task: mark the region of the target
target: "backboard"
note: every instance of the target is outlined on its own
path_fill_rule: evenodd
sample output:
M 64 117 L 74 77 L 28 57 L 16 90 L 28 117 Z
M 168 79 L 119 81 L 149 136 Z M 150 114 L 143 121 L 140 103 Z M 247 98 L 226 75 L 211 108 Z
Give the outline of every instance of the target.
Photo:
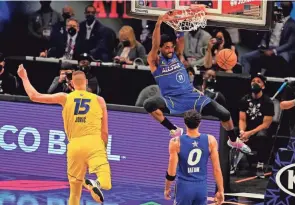
M 154 0 L 150 1 L 146 0 L 131 0 L 128 6 L 129 16 L 137 18 L 144 19 L 156 20 L 159 15 L 164 14 L 170 10 L 177 9 L 187 9 L 192 4 L 203 4 L 207 5 L 206 13 L 206 17 L 208 21 L 208 25 L 217 26 L 235 27 L 240 28 L 260 30 L 265 30 L 269 29 L 271 24 L 273 14 L 272 14 L 274 2 L 270 1 L 262 0 L 224 0 L 202 1 L 178 0 Z

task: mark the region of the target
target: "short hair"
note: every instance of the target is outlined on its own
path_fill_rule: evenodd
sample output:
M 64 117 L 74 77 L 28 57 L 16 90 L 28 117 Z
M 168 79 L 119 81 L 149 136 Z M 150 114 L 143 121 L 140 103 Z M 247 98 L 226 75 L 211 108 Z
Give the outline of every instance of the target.
M 199 125 L 201 121 L 201 117 L 202 117 L 200 113 L 195 110 L 190 110 L 184 113 L 184 122 L 186 126 L 190 129 L 194 129 L 198 128 Z
M 85 7 L 85 11 L 84 12 L 86 13 L 88 8 L 94 8 L 95 12 L 96 11 L 96 7 L 93 6 L 93 5 L 89 5 Z
M 161 36 L 160 47 L 162 47 L 165 43 L 170 42 L 174 44 L 175 44 L 175 42 L 169 35 L 165 34 L 164 34 L 162 35 Z
M 74 71 L 72 75 L 73 77 L 77 75 L 84 75 L 86 79 L 86 75 L 83 71 L 77 70 L 79 71 Z
M 75 21 L 76 22 L 78 27 L 79 27 L 79 21 L 76 19 L 72 17 L 66 20 L 66 24 L 67 24 L 71 21 Z

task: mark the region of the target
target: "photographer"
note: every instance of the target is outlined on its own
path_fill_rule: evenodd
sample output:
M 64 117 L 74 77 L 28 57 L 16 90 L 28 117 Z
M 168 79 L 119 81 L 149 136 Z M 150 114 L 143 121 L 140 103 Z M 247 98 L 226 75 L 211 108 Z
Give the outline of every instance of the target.
M 78 63 L 77 70 L 80 70 L 84 72 L 85 73 L 88 80 L 87 91 L 95 94 L 99 94 L 100 92 L 100 90 L 97 79 L 95 75 L 93 75 L 93 71 L 91 69 L 91 65 L 90 65 L 92 61 L 92 57 L 88 54 L 86 53 L 84 53 L 80 55 L 78 59 Z
M 14 76 L 6 70 L 5 69 L 5 59 L 3 54 L 1 52 L 0 55 L 0 94 L 16 94 L 17 86 L 18 88 L 18 83 L 16 77 Z
M 207 50 L 205 56 L 204 62 L 204 66 L 206 69 L 210 69 L 211 68 L 215 69 L 217 68 L 216 64 L 216 60 L 215 58 L 220 51 L 224 49 L 231 49 L 237 53 L 236 50 L 229 33 L 224 29 L 219 29 L 214 32 L 213 38 L 209 40 Z
M 73 91 L 73 87 L 71 85 L 71 80 L 73 69 L 73 65 L 68 63 L 64 63 L 61 65 L 60 74 L 60 75 L 54 78 L 54 79 L 50 87 L 47 92 L 50 94 L 61 92 L 69 93 Z

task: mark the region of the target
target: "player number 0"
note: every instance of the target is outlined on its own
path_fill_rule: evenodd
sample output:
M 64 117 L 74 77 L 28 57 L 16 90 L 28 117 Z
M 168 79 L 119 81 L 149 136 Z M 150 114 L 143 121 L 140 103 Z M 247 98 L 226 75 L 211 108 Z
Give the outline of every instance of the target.
M 191 150 L 188 157 L 188 161 L 187 161 L 190 166 L 194 166 L 198 164 L 200 161 L 202 153 L 202 150 L 200 149 L 195 149 Z M 194 159 L 194 157 L 196 153 L 196 157 Z

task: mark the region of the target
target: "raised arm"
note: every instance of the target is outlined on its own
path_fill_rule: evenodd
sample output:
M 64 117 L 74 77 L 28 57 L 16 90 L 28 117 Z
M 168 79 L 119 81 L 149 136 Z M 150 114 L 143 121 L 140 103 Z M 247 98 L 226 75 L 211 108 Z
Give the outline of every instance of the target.
M 165 199 L 169 200 L 170 198 L 171 200 L 170 192 L 171 192 L 170 188 L 172 183 L 175 179 L 176 175 L 176 171 L 178 163 L 178 155 L 180 147 L 179 137 L 170 140 L 169 149 L 169 162 L 168 169 L 166 174 L 165 189 L 164 196 L 165 194 Z
M 224 200 L 224 193 L 223 178 L 220 166 L 219 156 L 218 151 L 218 145 L 216 140 L 214 136 L 210 135 L 208 136 L 209 142 L 209 146 L 211 161 L 212 161 L 213 171 L 214 176 L 217 186 L 217 191 L 215 199 L 216 200 L 216 204 L 222 204 L 222 203 Z
M 185 44 L 184 41 L 184 32 L 177 32 L 176 48 L 176 54 L 181 62 L 185 62 L 183 61 L 185 60 L 183 55 L 184 51 Z
M 25 69 L 22 64 L 20 66 L 19 64 L 18 73 L 19 77 L 22 79 L 23 85 L 27 94 L 32 101 L 35 102 L 43 103 L 48 104 L 59 104 L 63 106 L 64 106 L 65 102 L 66 102 L 67 94 L 63 93 L 49 94 L 40 94 L 31 84 L 28 78 L 27 73 Z
M 104 142 L 106 147 L 107 147 L 108 141 L 108 117 L 107 108 L 104 98 L 103 98 L 99 96 L 98 97 L 98 101 L 102 109 L 103 113 L 102 120 L 101 131 L 101 135 L 102 139 Z
M 151 50 L 148 55 L 147 59 L 151 72 L 153 72 L 155 71 L 157 67 L 158 51 L 160 47 L 161 38 L 161 34 L 160 31 L 161 25 L 163 21 L 164 16 L 162 15 L 160 16 L 159 16 L 153 32 L 152 41 L 152 46 Z

